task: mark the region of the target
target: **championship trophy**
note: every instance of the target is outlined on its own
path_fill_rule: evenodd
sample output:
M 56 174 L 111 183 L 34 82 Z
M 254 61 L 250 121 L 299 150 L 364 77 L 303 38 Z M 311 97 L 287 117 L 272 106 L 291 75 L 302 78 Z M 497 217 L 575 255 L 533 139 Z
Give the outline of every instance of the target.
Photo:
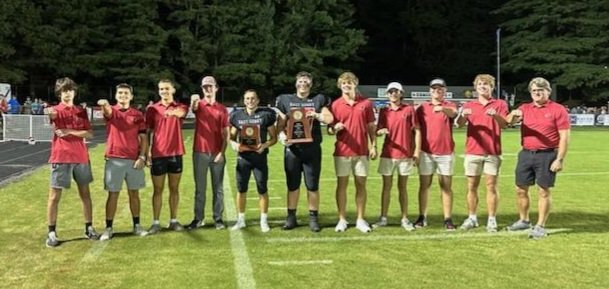
M 306 116 L 306 108 L 292 108 L 287 123 L 287 138 L 286 142 L 291 144 L 300 143 L 308 143 L 313 142 L 312 129 L 313 119 Z
M 257 151 L 260 143 L 261 143 L 260 136 L 260 127 L 257 125 L 253 125 L 243 124 L 240 133 L 240 142 L 239 151 L 242 152 L 253 151 Z

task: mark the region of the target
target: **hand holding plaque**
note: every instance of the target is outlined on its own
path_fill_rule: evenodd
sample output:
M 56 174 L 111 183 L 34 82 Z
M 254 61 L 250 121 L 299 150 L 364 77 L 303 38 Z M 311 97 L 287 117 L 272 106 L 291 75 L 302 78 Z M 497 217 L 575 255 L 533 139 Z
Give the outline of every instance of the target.
M 240 143 L 239 148 L 239 152 L 257 151 L 261 142 L 260 135 L 260 127 L 257 125 L 243 125 L 241 129 L 239 139 Z
M 308 143 L 313 142 L 312 129 L 313 119 L 306 116 L 306 108 L 291 108 L 290 115 L 287 121 L 287 138 L 286 142 L 291 144 L 298 143 Z

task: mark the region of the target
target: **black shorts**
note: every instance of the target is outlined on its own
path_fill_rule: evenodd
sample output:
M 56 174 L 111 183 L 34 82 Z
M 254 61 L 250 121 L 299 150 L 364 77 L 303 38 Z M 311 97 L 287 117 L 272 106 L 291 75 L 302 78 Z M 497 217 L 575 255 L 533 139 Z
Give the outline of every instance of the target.
M 159 176 L 164 175 L 168 173 L 177 174 L 182 173 L 183 165 L 182 156 L 172 156 L 170 157 L 164 157 L 152 158 L 151 165 L 151 175 L 155 176 Z
M 256 179 L 257 190 L 259 194 L 266 194 L 268 190 L 267 182 L 268 180 L 268 169 L 267 154 L 265 153 L 259 154 L 255 152 L 247 152 L 243 153 L 240 153 L 237 160 L 236 173 L 237 188 L 240 193 L 244 193 L 248 191 L 248 185 L 251 173 L 253 170 L 255 181 Z
M 299 189 L 301 182 L 301 175 L 304 173 L 305 184 L 308 191 L 318 191 L 321 168 L 322 151 L 320 144 L 315 144 L 299 145 L 293 145 L 285 148 L 284 155 L 284 168 L 286 176 L 286 184 L 289 191 L 293 191 Z
M 543 188 L 549 188 L 554 186 L 556 177 L 556 173 L 550 170 L 550 166 L 557 156 L 557 151 L 553 149 L 549 150 L 543 150 L 537 151 L 523 150 L 518 153 L 518 160 L 515 171 L 515 177 L 516 185 L 521 186 L 530 186 L 536 184 Z

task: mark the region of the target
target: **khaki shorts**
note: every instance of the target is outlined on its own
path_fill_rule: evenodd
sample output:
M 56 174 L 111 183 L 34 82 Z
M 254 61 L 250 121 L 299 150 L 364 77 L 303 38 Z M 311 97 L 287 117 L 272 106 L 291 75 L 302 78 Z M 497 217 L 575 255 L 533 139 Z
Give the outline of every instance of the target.
M 381 158 L 378 169 L 378 173 L 384 176 L 392 176 L 396 170 L 400 176 L 409 176 L 412 170 L 413 166 L 413 159 L 409 158 L 405 159 L 401 159 Z
M 71 184 L 72 177 L 78 185 L 85 185 L 91 183 L 93 179 L 90 163 L 83 164 L 65 163 L 52 163 L 51 166 L 50 183 L 50 187 L 58 189 L 70 189 Z
M 104 185 L 106 190 L 110 192 L 120 192 L 122 189 L 122 185 L 125 180 L 128 190 L 138 190 L 145 187 L 145 174 L 143 169 L 135 169 L 134 166 L 135 161 L 130 159 L 108 158 L 105 164 Z
M 486 175 L 490 175 L 497 176 L 499 172 L 501 166 L 502 160 L 500 156 L 494 155 L 478 155 L 466 154 L 464 162 L 465 176 L 479 176 L 483 173 Z
M 347 157 L 335 156 L 334 161 L 336 176 L 339 177 L 349 176 L 352 172 L 354 176 L 364 176 L 364 177 L 368 175 L 369 163 L 368 156 L 361 156 Z
M 431 175 L 435 172 L 439 175 L 448 176 L 452 176 L 454 173 L 454 163 L 455 159 L 454 154 L 446 155 L 437 155 L 421 152 L 419 167 L 419 175 Z

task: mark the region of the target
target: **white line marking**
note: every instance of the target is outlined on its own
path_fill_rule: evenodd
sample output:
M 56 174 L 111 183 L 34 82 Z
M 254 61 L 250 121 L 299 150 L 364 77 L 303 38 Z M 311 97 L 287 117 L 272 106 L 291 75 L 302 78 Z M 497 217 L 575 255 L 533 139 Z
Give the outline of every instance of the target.
M 465 232 L 461 233 L 455 232 L 448 232 L 436 234 L 430 234 L 420 235 L 416 234 L 400 235 L 380 235 L 372 234 L 364 236 L 334 237 L 318 237 L 314 238 L 310 237 L 280 238 L 266 238 L 267 243 L 292 243 L 296 242 L 303 243 L 332 242 L 355 241 L 365 241 L 416 240 L 432 240 L 465 239 L 486 238 L 509 237 L 520 237 L 528 234 L 528 230 L 523 231 L 512 232 L 504 231 L 495 233 L 479 232 Z M 550 234 L 561 232 L 568 232 L 573 230 L 566 228 L 560 228 L 556 229 L 549 229 L 546 231 Z
M 281 266 L 298 265 L 314 265 L 321 264 L 326 265 L 331 264 L 334 262 L 331 260 L 305 260 L 299 261 L 296 260 L 292 261 L 269 261 L 268 264 L 271 265 Z
M 95 244 L 87 251 L 83 257 L 80 262 L 83 263 L 91 262 L 95 262 L 97 259 L 103 252 L 109 243 L 111 241 L 95 241 Z
M 237 288 L 242 289 L 252 289 L 256 288 L 256 283 L 253 274 L 253 270 L 250 262 L 242 232 L 238 230 L 231 231 L 229 227 L 231 248 L 234 258 L 235 273 L 237 280 Z M 232 221 L 236 220 L 237 216 L 236 210 L 233 198 L 230 198 L 234 195 L 229 184 L 231 184 L 228 173 L 225 168 L 225 174 L 224 187 L 225 195 L 232 196 L 224 199 L 225 203 L 226 214 L 229 220 Z

